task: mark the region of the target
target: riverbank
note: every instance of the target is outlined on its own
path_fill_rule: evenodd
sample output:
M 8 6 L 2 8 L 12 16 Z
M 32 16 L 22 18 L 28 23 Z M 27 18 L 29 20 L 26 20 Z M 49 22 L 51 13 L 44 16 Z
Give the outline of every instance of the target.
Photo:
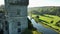
M 38 32 L 42 32 L 44 34 L 59 34 L 57 32 L 51 29 L 47 28 L 45 28 L 42 24 L 36 23 L 34 19 L 31 20 L 34 27 L 38 29 L 37 30 Z
M 60 34 L 60 32 L 55 29 L 52 27 L 48 25 L 43 23 L 38 23 L 41 24 L 45 27 L 53 30 Z
M 60 19 L 60 17 L 51 15 L 47 15 L 43 16 L 39 15 L 39 19 L 36 18 L 37 15 L 32 15 L 32 16 L 35 20 L 37 22 L 40 24 L 41 24 L 45 27 L 53 30 L 59 33 L 60 34 L 60 27 L 56 26 L 56 24 Z M 50 17 L 47 17 L 48 16 Z M 53 21 L 53 22 L 52 23 L 52 21 Z

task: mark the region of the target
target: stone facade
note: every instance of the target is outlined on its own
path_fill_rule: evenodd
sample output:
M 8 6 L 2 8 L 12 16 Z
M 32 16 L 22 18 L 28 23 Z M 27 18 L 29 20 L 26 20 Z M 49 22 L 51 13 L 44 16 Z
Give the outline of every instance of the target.
M 4 33 L 3 32 L 3 28 L 4 30 L 3 25 L 5 21 L 5 15 L 3 11 L 0 11 L 0 34 Z
M 5 0 L 5 8 L 6 12 L 5 16 L 6 14 L 6 19 L 8 23 L 8 27 L 7 25 L 8 29 L 9 30 L 5 30 L 4 33 L 5 34 L 9 34 L 7 33 L 12 34 L 21 34 L 21 32 L 23 32 L 27 27 L 28 29 L 28 23 L 27 16 L 27 12 L 28 0 Z M 20 2 L 20 3 L 19 4 L 19 2 Z

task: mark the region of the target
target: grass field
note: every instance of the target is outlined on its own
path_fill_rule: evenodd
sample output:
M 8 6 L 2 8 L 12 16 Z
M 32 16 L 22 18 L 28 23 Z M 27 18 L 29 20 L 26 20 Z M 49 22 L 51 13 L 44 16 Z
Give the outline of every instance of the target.
M 40 15 L 39 14 L 39 19 L 35 17 L 38 15 L 32 15 L 33 18 L 38 22 L 43 24 L 44 26 L 44 24 L 47 25 L 49 26 L 47 27 L 49 27 L 59 32 L 60 32 L 60 27 L 56 26 L 57 22 L 60 21 L 60 17 L 52 15 L 49 15 L 45 14 L 44 16 Z M 53 22 L 52 23 L 52 21 L 53 21 Z M 59 24 L 60 24 L 60 23 L 59 22 Z

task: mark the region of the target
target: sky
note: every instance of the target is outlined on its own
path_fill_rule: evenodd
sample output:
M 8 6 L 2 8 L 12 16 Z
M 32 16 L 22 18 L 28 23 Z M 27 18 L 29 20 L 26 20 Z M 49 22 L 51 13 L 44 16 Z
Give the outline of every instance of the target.
M 60 6 L 60 0 L 29 0 L 29 4 L 28 7 L 37 7 L 48 6 Z M 4 4 L 4 0 L 0 0 L 0 5 Z

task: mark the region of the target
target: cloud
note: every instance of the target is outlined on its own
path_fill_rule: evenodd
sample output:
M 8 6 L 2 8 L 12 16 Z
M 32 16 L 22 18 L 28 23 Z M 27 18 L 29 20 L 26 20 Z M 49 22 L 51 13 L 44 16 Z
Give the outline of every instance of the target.
M 0 5 L 4 4 L 4 0 L 0 0 Z
M 58 0 L 29 0 L 29 6 L 27 7 L 38 7 L 41 6 L 39 7 L 44 6 L 60 6 L 60 0 L 56 1 Z M 0 0 L 0 5 L 4 4 L 4 0 Z
M 56 1 L 58 0 L 29 0 L 29 6 L 27 7 L 33 7 L 44 6 L 60 6 L 60 1 L 59 3 L 60 0 Z

